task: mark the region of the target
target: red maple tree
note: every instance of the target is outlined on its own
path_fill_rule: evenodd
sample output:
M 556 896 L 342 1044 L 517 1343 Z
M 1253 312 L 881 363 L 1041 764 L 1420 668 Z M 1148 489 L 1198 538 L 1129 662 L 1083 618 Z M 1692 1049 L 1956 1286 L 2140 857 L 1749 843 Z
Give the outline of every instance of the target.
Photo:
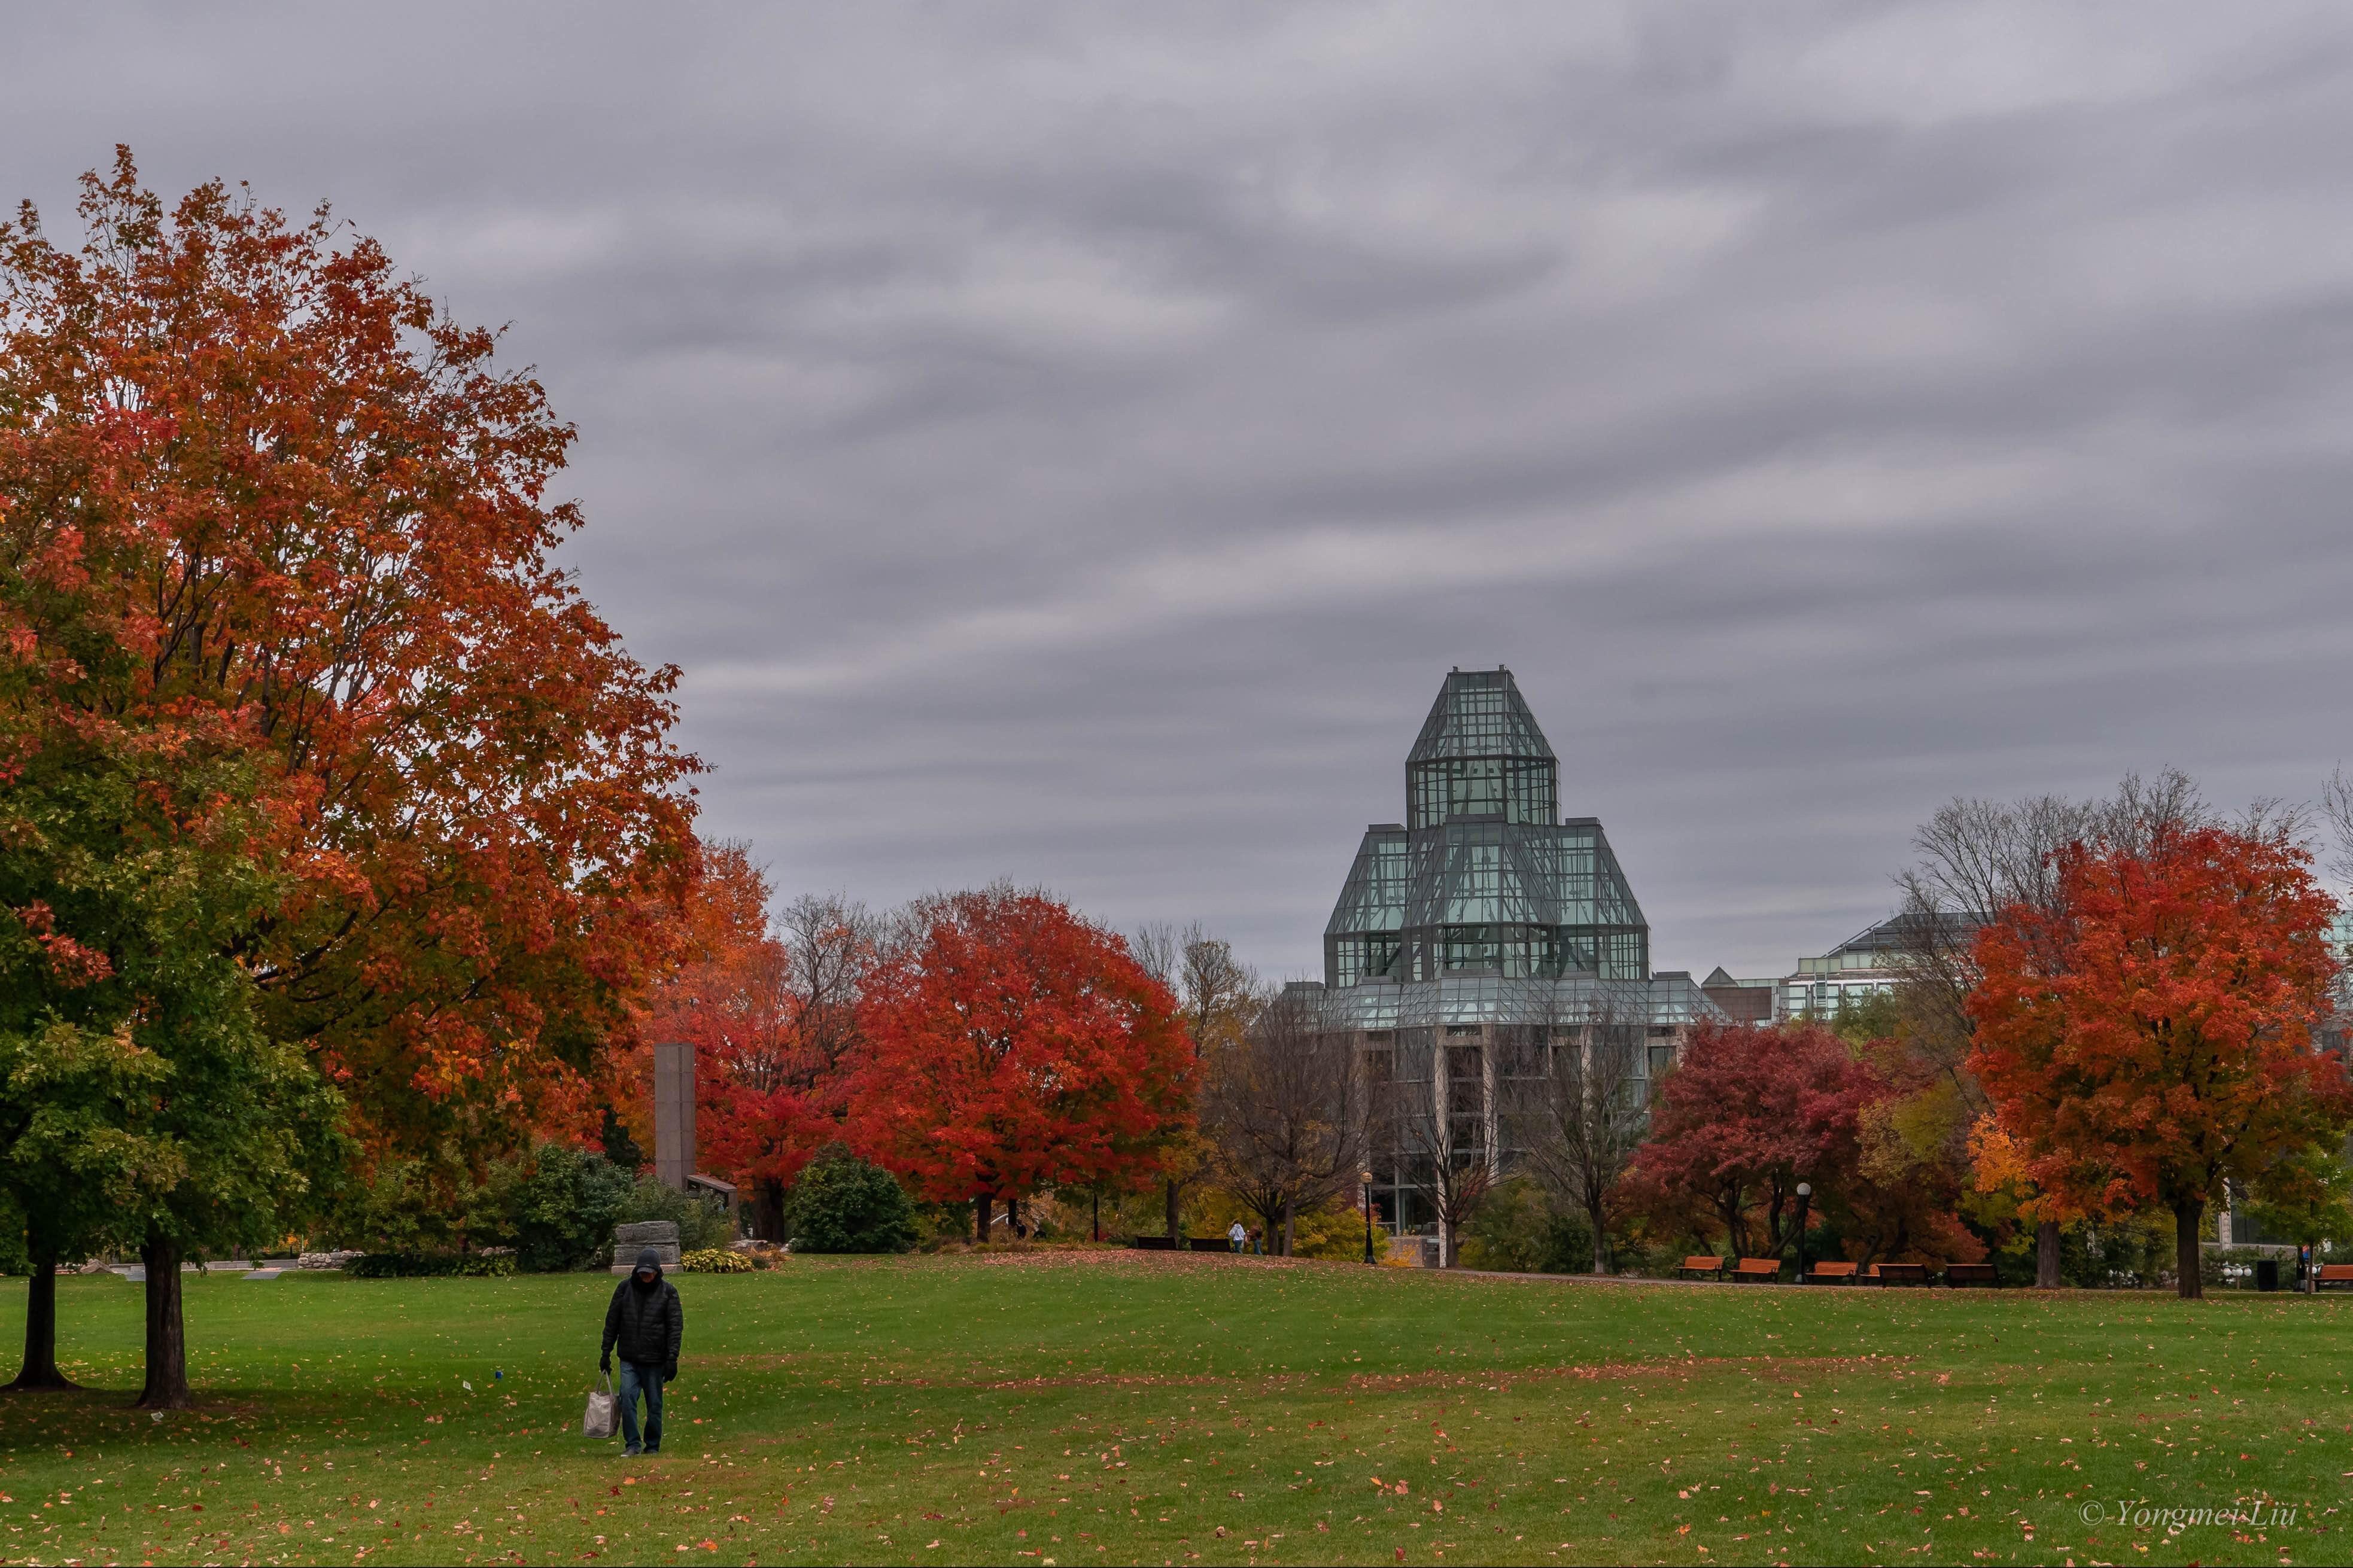
M 723 842 L 706 847 L 701 875 L 688 903 L 686 961 L 654 995 L 643 1032 L 645 1038 L 689 1042 L 698 1058 L 698 1163 L 734 1183 L 751 1204 L 754 1229 L 770 1239 L 782 1239 L 784 1195 L 818 1149 L 842 1137 L 859 988 L 873 959 L 871 924 L 860 909 L 838 899 L 803 898 L 788 907 L 782 933 L 770 918 L 770 884 L 744 843 Z M 649 1063 L 643 1047 L 630 1053 L 627 1072 L 632 1100 L 642 1107 Z
M 1170 994 L 1137 963 L 1120 937 L 1093 926 L 1044 894 L 999 888 L 925 900 L 912 910 L 913 931 L 876 971 L 864 1015 L 866 1043 L 850 1097 L 853 1144 L 934 1202 L 975 1202 L 977 1239 L 987 1239 L 992 1209 L 1054 1184 L 1134 1184 L 1156 1171 L 1155 1143 L 1191 1115 L 1196 1058 Z
M 371 240 L 343 235 L 324 210 L 295 222 L 214 181 L 166 210 L 121 149 L 111 174 L 84 177 L 81 247 L 54 245 L 29 205 L 1 231 L 0 552 L 14 575 L 0 627 L 35 706 L 145 733 L 230 737 L 252 754 L 271 841 L 256 847 L 290 889 L 239 946 L 275 1037 L 306 1042 L 377 1143 L 492 1150 L 586 1112 L 589 1074 L 670 952 L 675 905 L 692 868 L 691 758 L 668 742 L 676 671 L 636 664 L 552 556 L 582 516 L 549 496 L 573 437 L 532 376 L 493 363 L 496 333 L 456 323 Z
M 2200 1297 L 2200 1243 L 2204 1210 L 2231 1179 L 2258 1180 L 2280 1161 L 2341 1137 L 2353 1114 L 2353 1090 L 2341 1060 L 2316 1049 L 2307 1026 L 2325 1012 L 2337 967 L 2326 937 L 2334 905 L 2310 877 L 2306 852 L 2280 836 L 2166 827 L 2138 851 L 2077 843 L 2054 859 L 2062 894 L 2052 909 L 2009 908 L 1978 937 L 1980 980 L 1968 1003 L 1978 1033 L 1970 1065 L 1992 1100 L 1998 1122 L 2035 1185 L 2077 1213 L 2112 1214 L 2158 1204 L 2176 1216 L 2178 1291 Z
M 1798 1185 L 1803 1181 L 1820 1191 L 1846 1183 L 1856 1160 L 1858 1114 L 1884 1087 L 1834 1034 L 1818 1026 L 1797 1025 L 1768 1028 L 1706 1025 L 1694 1029 L 1652 1104 L 1651 1135 L 1634 1155 L 1626 1178 L 1629 1203 L 1663 1222 L 1719 1229 L 1736 1255 L 1778 1257 L 1793 1240 Z

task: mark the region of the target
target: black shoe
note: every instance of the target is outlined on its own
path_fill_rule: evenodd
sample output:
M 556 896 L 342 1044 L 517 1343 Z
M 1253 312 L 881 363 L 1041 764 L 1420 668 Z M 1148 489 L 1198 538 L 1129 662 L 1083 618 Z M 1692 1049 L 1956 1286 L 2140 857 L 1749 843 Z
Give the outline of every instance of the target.
M 650 1455 L 659 1452 L 658 1445 L 647 1445 L 642 1451 L 644 1454 Z

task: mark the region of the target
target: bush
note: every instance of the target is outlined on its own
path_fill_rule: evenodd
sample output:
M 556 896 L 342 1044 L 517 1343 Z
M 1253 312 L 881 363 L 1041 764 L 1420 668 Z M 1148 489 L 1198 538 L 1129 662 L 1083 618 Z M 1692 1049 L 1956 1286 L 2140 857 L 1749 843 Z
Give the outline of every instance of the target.
M 515 1247 L 519 1268 L 529 1272 L 564 1271 L 602 1265 L 608 1259 L 614 1226 L 631 1195 L 633 1184 L 628 1174 L 597 1152 L 550 1143 L 538 1147 L 527 1169 L 520 1170 L 503 1194 L 503 1230 Z
M 791 1195 L 788 1215 L 796 1251 L 817 1253 L 881 1253 L 907 1251 L 914 1245 L 917 1234 L 913 1206 L 893 1175 L 837 1147 L 823 1152 L 803 1173 Z
M 1336 1199 L 1314 1208 L 1296 1213 L 1293 1221 L 1292 1257 L 1360 1262 L 1364 1257 L 1366 1221 L 1363 1210 Z M 1374 1239 L 1376 1258 L 1387 1250 L 1388 1233 L 1377 1230 Z
M 517 1274 L 516 1258 L 510 1251 L 499 1250 L 470 1254 L 385 1252 L 365 1254 L 347 1263 L 344 1272 L 351 1279 L 476 1278 L 507 1278 Z
M 724 1249 L 710 1248 L 682 1253 L 679 1266 L 681 1271 L 696 1273 L 743 1273 L 757 1271 L 760 1266 L 748 1256 Z
M 1463 1267 L 1504 1271 L 1561 1274 L 1591 1272 L 1593 1237 L 1583 1215 L 1560 1210 L 1537 1184 L 1522 1179 L 1504 1183 L 1492 1194 L 1463 1229 L 1460 1260 Z
M 649 1173 L 638 1177 L 600 1239 L 609 1248 L 612 1224 L 668 1221 L 678 1226 L 681 1252 L 723 1249 L 735 1238 L 733 1218 L 725 1209 L 701 1197 L 669 1187 Z

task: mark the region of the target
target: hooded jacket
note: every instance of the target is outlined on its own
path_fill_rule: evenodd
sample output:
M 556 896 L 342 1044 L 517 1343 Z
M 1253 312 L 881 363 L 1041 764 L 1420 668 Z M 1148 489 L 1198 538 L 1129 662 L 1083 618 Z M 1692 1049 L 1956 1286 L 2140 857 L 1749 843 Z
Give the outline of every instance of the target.
M 674 1377 L 682 1341 L 683 1311 L 679 1291 L 664 1279 L 656 1249 L 649 1247 L 642 1250 L 630 1275 L 616 1287 L 606 1318 L 600 1362 L 609 1358 L 617 1348 L 621 1359 L 638 1365 L 659 1365 Z M 654 1276 L 650 1285 L 640 1284 L 637 1274 L 649 1268 Z

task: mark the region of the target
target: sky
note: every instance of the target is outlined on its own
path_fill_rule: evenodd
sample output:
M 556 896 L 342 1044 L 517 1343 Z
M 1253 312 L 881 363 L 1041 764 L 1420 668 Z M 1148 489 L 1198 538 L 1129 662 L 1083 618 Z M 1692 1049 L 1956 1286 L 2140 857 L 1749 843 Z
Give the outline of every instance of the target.
M 1449 667 L 1510 666 L 1560 758 L 1564 812 L 1600 816 L 1651 924 L 1657 966 L 1778 975 L 1888 911 L 1914 826 L 1950 796 L 2103 792 L 2127 770 L 2188 769 L 2217 801 L 2313 797 L 2348 747 L 2344 690 L 2353 640 L 2353 9 L 2336 4 L 1351 4 L 901 5 L 10 6 L 0 56 L 0 192 L 69 226 L 74 177 L 127 142 L 161 192 L 221 175 L 298 211 L 322 200 L 538 373 L 580 437 L 568 483 L 590 519 L 564 556 L 638 658 L 682 669 L 681 741 L 705 759 L 704 831 L 749 840 L 781 893 L 840 889 L 876 904 L 1001 878 L 1052 888 L 1105 923 L 1200 921 L 1273 979 L 1320 972 L 1320 935 L 1364 825 L 1402 816 L 1405 753 Z

